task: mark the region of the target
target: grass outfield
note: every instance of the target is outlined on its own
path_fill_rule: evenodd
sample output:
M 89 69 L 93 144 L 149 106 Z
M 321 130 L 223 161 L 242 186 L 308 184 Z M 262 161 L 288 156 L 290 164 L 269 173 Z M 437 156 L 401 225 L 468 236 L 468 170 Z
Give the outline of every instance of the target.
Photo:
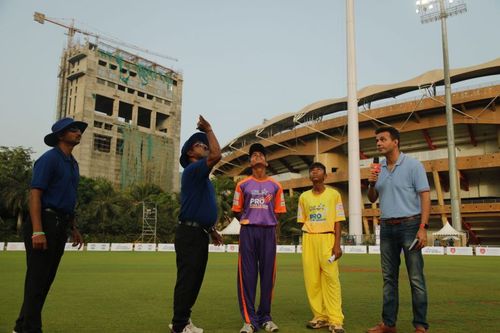
M 169 332 L 168 327 L 172 314 L 172 297 L 175 280 L 175 253 L 95 252 L 67 252 L 64 256 L 56 280 L 48 297 L 43 314 L 45 332 L 75 333 L 80 332 Z M 426 256 L 426 273 L 429 295 L 429 320 L 432 332 L 481 332 L 500 332 L 500 257 L 470 257 Z M 237 255 L 228 253 L 211 253 L 203 286 L 193 311 L 193 321 L 208 332 L 238 332 L 242 324 L 238 308 L 236 292 L 236 267 Z M 382 287 L 378 255 L 344 255 L 341 261 L 341 278 L 346 332 L 362 332 L 380 320 Z M 304 289 L 300 254 L 279 254 L 277 280 L 272 315 L 283 333 L 312 332 L 304 327 L 311 316 Z M 21 301 L 25 269 L 24 252 L 0 252 L 0 332 L 10 332 L 19 309 Z M 411 301 L 406 272 L 401 270 L 399 332 L 414 332 L 411 323 Z

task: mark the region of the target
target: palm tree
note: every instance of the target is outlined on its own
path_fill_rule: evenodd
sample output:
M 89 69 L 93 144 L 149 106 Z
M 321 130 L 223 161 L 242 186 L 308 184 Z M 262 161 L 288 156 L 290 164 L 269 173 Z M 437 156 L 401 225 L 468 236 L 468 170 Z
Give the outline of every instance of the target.
M 135 184 L 126 189 L 125 194 L 126 199 L 129 201 L 129 205 L 126 210 L 135 224 L 136 230 L 139 230 L 139 228 L 142 224 L 142 216 L 143 204 L 147 202 L 152 202 L 158 205 L 158 201 L 157 197 L 165 192 L 158 185 L 149 183 L 143 183 L 141 184 Z
M 173 241 L 176 227 L 180 210 L 180 198 L 178 193 L 161 193 L 154 198 L 154 202 L 156 202 L 158 206 L 158 217 L 157 234 L 158 238 L 164 241 Z
M 120 223 L 120 219 L 125 208 L 127 206 L 126 201 L 121 193 L 115 191 L 111 182 L 103 178 L 95 179 L 95 183 L 93 187 L 94 195 L 87 208 L 89 209 L 88 213 L 89 217 L 97 221 L 96 230 L 94 230 L 103 235 L 112 235 L 117 234 L 124 228 L 123 223 Z
M 3 184 L 3 187 L 0 191 L 0 196 L 2 199 L 3 203 L 7 209 L 13 215 L 17 217 L 16 227 L 19 232 L 23 222 L 23 216 L 28 212 L 29 190 L 30 192 L 29 180 L 31 177 L 31 171 L 27 172 L 27 174 L 23 173 L 18 177 L 15 176 L 10 178 L 8 182 Z
M 236 185 L 232 178 L 225 176 L 221 176 L 215 177 L 212 180 L 215 190 L 217 207 L 218 215 L 217 223 L 224 224 L 225 222 L 230 221 L 233 214 L 231 209 L 235 186 Z
M 287 212 L 280 217 L 279 222 L 277 228 L 277 236 L 279 241 L 285 239 L 287 244 L 293 241 L 294 236 L 300 235 L 301 231 L 300 227 L 297 223 L 297 217 L 298 201 L 299 195 L 295 195 L 291 197 L 287 194 L 285 194 L 285 200 Z
M 17 230 L 20 230 L 23 220 L 23 216 L 28 210 L 28 200 L 30 187 L 30 183 L 32 171 L 32 163 L 31 156 L 32 150 L 20 147 L 10 148 L 1 146 L 0 149 L 0 198 L 4 206 L 10 214 L 17 217 Z
M 136 203 L 140 203 L 149 199 L 153 196 L 164 192 L 159 186 L 154 184 L 148 183 L 142 184 L 135 184 L 128 188 L 126 192 L 129 197 Z

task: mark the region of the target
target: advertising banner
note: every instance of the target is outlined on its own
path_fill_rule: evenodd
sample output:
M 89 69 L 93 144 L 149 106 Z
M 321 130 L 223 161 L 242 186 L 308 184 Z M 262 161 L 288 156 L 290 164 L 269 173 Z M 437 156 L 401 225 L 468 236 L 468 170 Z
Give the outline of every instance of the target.
M 473 251 L 471 247 L 447 247 L 446 250 L 446 254 L 449 255 L 462 255 L 471 256 L 473 255 Z
M 476 247 L 475 251 L 477 256 L 500 256 L 500 248 L 496 247 Z
M 175 245 L 172 243 L 160 243 L 159 242 L 157 251 L 160 252 L 175 252 Z
M 110 249 L 110 243 L 88 243 L 87 246 L 87 251 L 109 251 Z
M 345 253 L 356 254 L 366 254 L 367 252 L 367 247 L 364 245 L 347 245 L 345 246 L 344 247 L 344 251 Z
M 112 243 L 111 246 L 111 251 L 133 251 L 133 243 Z
M 216 246 L 213 244 L 209 244 L 209 252 L 225 252 L 225 245 L 220 246 Z
M 239 252 L 239 245 L 237 244 L 227 244 L 226 247 L 226 251 L 228 252 L 235 253 Z
M 441 246 L 429 246 L 425 247 L 421 250 L 423 255 L 444 255 L 445 253 L 445 248 Z
M 24 242 L 8 242 L 7 245 L 6 250 L 9 251 L 25 251 L 25 247 Z
M 139 252 L 155 252 L 156 250 L 156 243 L 135 243 L 134 246 L 134 251 Z
M 294 253 L 296 252 L 295 245 L 277 245 L 277 253 Z
M 82 247 L 79 249 L 79 245 L 75 246 L 71 245 L 74 243 L 66 243 L 65 246 L 65 251 L 73 251 L 82 252 L 84 250 L 84 246 L 80 246 Z

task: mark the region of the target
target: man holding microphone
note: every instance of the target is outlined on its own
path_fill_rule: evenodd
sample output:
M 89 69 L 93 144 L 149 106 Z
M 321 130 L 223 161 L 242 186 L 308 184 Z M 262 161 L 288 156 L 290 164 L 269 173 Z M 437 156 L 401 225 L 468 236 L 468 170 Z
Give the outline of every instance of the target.
M 398 130 L 392 127 L 380 127 L 375 131 L 376 137 L 377 150 L 386 157 L 377 168 L 377 162 L 372 166 L 369 181 L 368 199 L 373 203 L 380 197 L 381 224 L 380 239 L 381 265 L 383 276 L 383 302 L 382 321 L 374 327 L 367 330 L 368 333 L 395 333 L 397 316 L 399 303 L 398 288 L 400 257 L 401 250 L 403 250 L 411 288 L 415 333 L 423 333 L 427 332 L 429 325 L 426 318 L 427 312 L 427 291 L 423 272 L 424 264 L 421 249 L 426 246 L 430 204 L 429 186 L 425 170 L 422 163 L 399 151 L 400 141 L 400 135 Z M 410 248 L 415 239 L 416 245 Z

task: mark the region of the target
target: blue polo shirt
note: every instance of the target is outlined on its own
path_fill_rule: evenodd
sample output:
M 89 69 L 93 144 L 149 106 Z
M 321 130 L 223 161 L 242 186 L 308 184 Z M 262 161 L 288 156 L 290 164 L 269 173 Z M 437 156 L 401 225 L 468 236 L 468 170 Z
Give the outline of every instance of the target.
M 214 225 L 217 220 L 217 209 L 215 191 L 213 185 L 209 179 L 210 169 L 207 164 L 207 159 L 205 158 L 189 164 L 183 171 L 181 182 L 181 209 L 179 217 L 179 221 L 189 221 L 196 222 L 206 227 L 210 227 Z
M 421 214 L 421 206 L 419 192 L 429 191 L 429 185 L 426 173 L 422 163 L 401 152 L 396 163 L 391 173 L 388 169 L 386 159 L 381 161 L 381 170 L 375 188 L 379 194 L 379 200 L 382 219 L 387 218 L 393 218 L 406 217 Z
M 41 201 L 42 209 L 49 208 L 68 214 L 73 214 L 75 209 L 77 197 L 77 191 L 79 180 L 79 169 L 77 161 L 71 156 L 66 155 L 58 148 L 56 147 L 44 153 L 35 163 L 32 177 L 31 188 L 35 189 L 39 189 L 43 191 Z

